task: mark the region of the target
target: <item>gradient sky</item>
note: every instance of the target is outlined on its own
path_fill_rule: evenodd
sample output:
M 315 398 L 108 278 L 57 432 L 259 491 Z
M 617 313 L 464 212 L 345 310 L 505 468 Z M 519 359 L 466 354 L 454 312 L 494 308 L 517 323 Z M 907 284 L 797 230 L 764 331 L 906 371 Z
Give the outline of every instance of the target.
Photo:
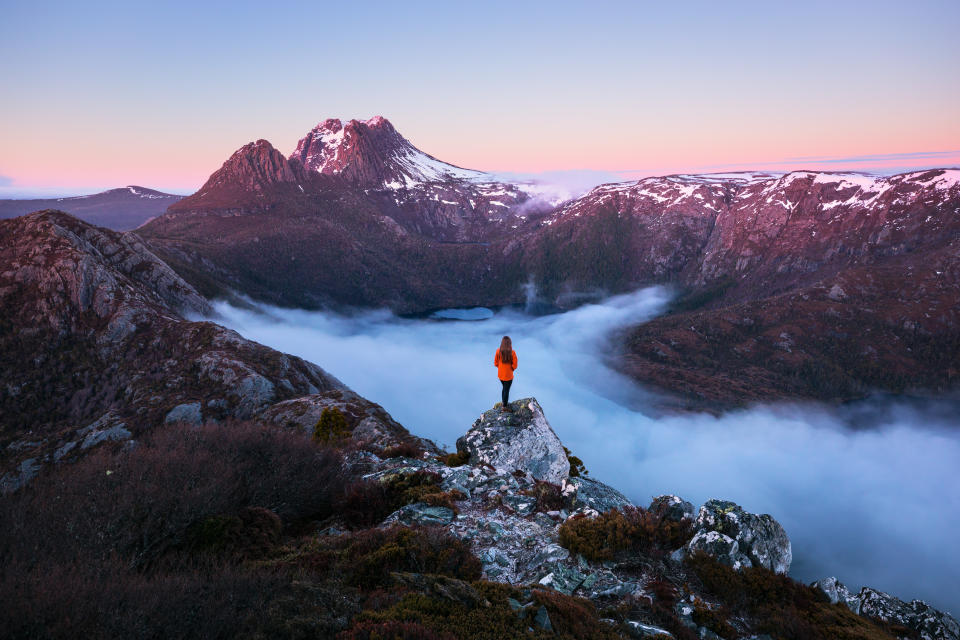
M 473 169 L 520 172 L 590 169 L 630 177 L 677 172 L 803 168 L 890 170 L 912 167 L 960 165 L 960 1 L 755 3 L 537 2 L 340 2 L 336 3 L 190 2 L 57 2 L 0 0 L 0 191 L 85 190 L 136 184 L 186 193 L 194 191 L 238 146 L 265 137 L 287 155 L 310 128 L 327 117 L 361 118 L 382 114 L 419 148 L 446 161 Z

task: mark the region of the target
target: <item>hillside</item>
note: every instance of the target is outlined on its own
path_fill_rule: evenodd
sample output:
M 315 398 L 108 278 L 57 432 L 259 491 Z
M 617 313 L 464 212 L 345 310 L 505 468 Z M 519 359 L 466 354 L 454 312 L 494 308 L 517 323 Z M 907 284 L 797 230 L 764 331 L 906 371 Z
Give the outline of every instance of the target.
M 42 466 L 70 458 L 105 440 L 137 439 L 157 425 L 173 421 L 201 422 L 251 418 L 277 402 L 316 393 L 360 417 L 375 405 L 353 393 L 318 366 L 249 341 L 211 321 L 187 321 L 184 317 L 211 314 L 210 304 L 134 236 L 97 228 L 62 212 L 46 211 L 0 222 L 0 373 L 5 383 L 0 389 L 0 470 L 3 490 L 14 489 L 34 476 Z M 399 426 L 387 419 L 389 430 L 401 433 Z

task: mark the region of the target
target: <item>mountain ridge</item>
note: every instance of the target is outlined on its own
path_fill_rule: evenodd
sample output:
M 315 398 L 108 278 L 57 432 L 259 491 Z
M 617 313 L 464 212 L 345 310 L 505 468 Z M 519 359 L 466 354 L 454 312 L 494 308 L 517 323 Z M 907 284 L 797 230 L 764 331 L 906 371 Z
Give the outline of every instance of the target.
M 741 172 L 696 175 L 681 174 L 599 185 L 578 198 L 557 204 L 542 201 L 529 184 L 486 183 L 446 173 L 422 182 L 391 161 L 399 154 L 419 152 L 382 117 L 362 121 L 324 120 L 299 142 L 292 161 L 276 151 L 250 157 L 260 175 L 274 177 L 253 188 L 227 171 L 216 197 L 203 191 L 183 200 L 139 231 L 169 262 L 187 274 L 213 274 L 208 294 L 232 288 L 274 305 L 337 308 L 387 306 L 400 313 L 418 313 L 446 307 L 523 305 L 533 300 L 540 309 L 563 308 L 652 285 L 672 286 L 680 295 L 668 318 L 653 319 L 645 331 L 625 332 L 617 348 L 618 367 L 644 384 L 680 393 L 696 406 L 786 397 L 856 398 L 876 389 L 951 388 L 955 377 L 932 356 L 917 359 L 918 338 L 926 341 L 921 353 L 958 354 L 955 337 L 959 321 L 951 306 L 957 288 L 950 255 L 960 236 L 960 169 L 934 169 L 884 176 L 835 171 Z M 722 308 L 752 304 L 747 320 L 760 323 L 737 343 L 764 353 L 766 364 L 743 371 L 732 364 L 741 360 L 699 336 L 700 330 L 727 332 Z M 848 334 L 832 314 L 866 319 L 853 309 L 860 303 L 882 310 L 869 323 L 877 332 L 845 345 L 873 364 L 850 367 L 850 358 L 822 341 L 823 336 Z M 807 386 L 788 381 L 796 367 L 822 358 L 824 367 Z M 926 283 L 926 297 L 911 296 L 907 288 L 911 272 L 947 274 Z M 835 291 L 845 291 L 845 307 L 827 297 L 821 306 L 808 301 L 813 292 Z M 727 376 L 744 376 L 743 385 L 719 384 Z M 873 277 L 886 282 L 887 292 L 871 289 Z M 919 312 L 923 304 L 942 310 L 935 317 Z M 798 313 L 799 324 L 787 322 L 790 307 Z M 679 328 L 693 310 L 701 315 Z M 789 334 L 789 351 L 777 345 Z M 909 323 L 910 339 L 901 335 Z
M 92 194 L 67 197 L 50 198 L 6 199 L 0 200 L 0 219 L 21 216 L 35 211 L 49 209 L 65 209 L 87 222 L 120 231 L 127 231 L 140 226 L 152 218 L 163 214 L 170 205 L 184 198 L 185 196 L 167 193 L 135 185 L 129 185 Z

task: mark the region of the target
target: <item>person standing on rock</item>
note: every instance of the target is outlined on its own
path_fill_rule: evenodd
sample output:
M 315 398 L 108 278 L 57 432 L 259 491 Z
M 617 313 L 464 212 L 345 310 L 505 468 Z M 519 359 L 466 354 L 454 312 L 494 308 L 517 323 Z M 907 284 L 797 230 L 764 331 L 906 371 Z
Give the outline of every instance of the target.
M 502 404 L 501 411 L 506 412 L 511 411 L 509 404 L 509 392 L 518 363 L 517 353 L 512 349 L 512 343 L 509 336 L 503 336 L 499 349 L 495 352 L 494 363 L 498 370 L 498 377 L 502 385 Z

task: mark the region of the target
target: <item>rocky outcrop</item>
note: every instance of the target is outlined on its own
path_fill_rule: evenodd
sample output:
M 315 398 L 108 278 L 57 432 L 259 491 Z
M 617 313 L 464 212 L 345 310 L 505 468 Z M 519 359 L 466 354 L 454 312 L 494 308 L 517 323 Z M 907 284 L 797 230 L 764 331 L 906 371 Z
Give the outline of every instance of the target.
M 921 600 L 914 600 L 908 603 L 886 593 L 864 586 L 857 594 L 853 594 L 845 585 L 834 577 L 828 577 L 810 584 L 819 589 L 829 598 L 831 603 L 845 604 L 851 611 L 860 615 L 908 628 L 917 633 L 922 640 L 957 640 L 960 636 L 960 623 L 950 615 L 933 608 Z
M 470 452 L 470 460 L 461 466 L 448 467 L 443 457 L 385 458 L 363 453 L 365 477 L 371 481 L 390 480 L 409 474 L 424 473 L 438 478 L 439 488 L 452 498 L 451 507 L 418 502 L 407 504 L 386 518 L 382 525 L 441 527 L 468 543 L 482 565 L 484 579 L 528 588 L 509 605 L 517 615 L 547 629 L 550 621 L 533 603 L 530 587 L 544 588 L 593 600 L 599 609 L 624 602 L 669 602 L 676 623 L 687 627 L 699 638 L 721 638 L 714 629 L 724 629 L 758 640 L 772 636 L 752 633 L 748 630 L 771 623 L 764 618 L 758 626 L 742 615 L 730 617 L 725 626 L 717 624 L 725 606 L 697 588 L 698 580 L 690 572 L 687 555 L 699 550 L 740 571 L 759 566 L 785 575 L 791 562 L 791 545 L 782 527 L 771 516 L 752 514 L 730 501 L 710 500 L 696 510 L 691 503 L 671 494 L 656 497 L 646 511 L 673 522 L 689 521 L 695 529 L 689 543 L 669 554 L 625 551 L 614 560 L 592 561 L 561 545 L 560 527 L 606 510 L 630 508 L 624 495 L 594 479 L 568 478 L 549 504 L 541 503 L 543 483 L 531 471 L 549 467 L 550 453 L 523 445 L 529 467 L 510 443 L 526 429 L 539 428 L 548 440 L 555 438 L 536 399 L 528 398 L 514 404 L 515 414 L 501 414 L 498 407 L 483 413 L 462 440 L 461 453 Z M 816 583 L 834 603 L 843 601 L 853 612 L 869 618 L 859 623 L 838 619 L 845 626 L 860 624 L 886 637 L 871 621 L 877 619 L 909 630 L 925 640 L 957 640 L 956 620 L 917 601 L 908 604 L 866 587 L 855 597 L 833 578 Z M 432 594 L 437 598 L 462 602 L 474 600 L 474 591 L 460 582 L 414 574 L 394 575 L 394 580 Z M 641 616 L 609 624 L 636 637 L 655 637 L 664 633 L 662 619 Z M 339 535 L 327 528 L 321 535 Z
M 441 452 L 433 442 L 412 435 L 380 406 L 370 401 L 349 389 L 344 387 L 283 401 L 268 406 L 257 414 L 258 419 L 284 427 L 297 429 L 311 434 L 325 408 L 335 408 L 345 417 L 352 441 L 363 449 L 379 453 L 388 448 L 409 443 L 426 452 L 437 454 Z
M 732 502 L 720 500 L 711 500 L 701 506 L 695 521 L 695 534 L 686 547 L 686 552 L 703 551 L 718 558 L 721 562 L 737 569 L 755 566 L 760 566 L 782 574 L 788 573 L 792 558 L 791 544 L 782 526 L 768 514 L 758 515 L 746 512 L 738 505 Z
M 534 479 L 559 485 L 569 477 L 570 466 L 562 444 L 548 423 L 540 406 L 533 397 L 511 402 L 512 410 L 506 413 L 496 407 L 484 413 L 464 436 L 457 440 L 458 453 L 469 456 L 470 464 L 488 466 L 498 471 L 510 473 L 516 471 L 527 473 Z

